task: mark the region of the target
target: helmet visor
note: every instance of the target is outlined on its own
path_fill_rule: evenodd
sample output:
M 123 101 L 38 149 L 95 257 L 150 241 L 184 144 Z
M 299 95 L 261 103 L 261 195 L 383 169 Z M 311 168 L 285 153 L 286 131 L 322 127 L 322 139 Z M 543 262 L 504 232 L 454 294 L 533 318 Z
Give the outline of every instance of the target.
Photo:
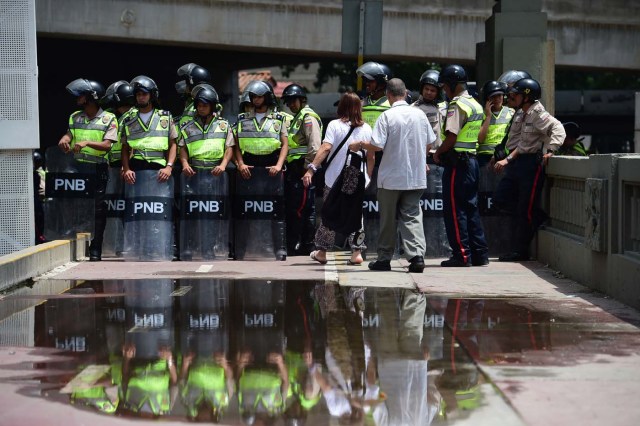
M 93 93 L 94 91 L 92 87 L 89 82 L 85 79 L 76 79 L 70 83 L 66 86 L 66 90 L 74 96 L 80 96 L 80 95 Z

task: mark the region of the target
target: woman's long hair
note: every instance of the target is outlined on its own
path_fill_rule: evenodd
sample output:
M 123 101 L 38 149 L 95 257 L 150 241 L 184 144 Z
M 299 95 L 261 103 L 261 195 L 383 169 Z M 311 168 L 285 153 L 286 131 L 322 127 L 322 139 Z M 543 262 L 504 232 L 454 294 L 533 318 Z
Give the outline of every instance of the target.
M 362 116 L 362 104 L 360 99 L 356 93 L 352 92 L 347 92 L 341 96 L 337 109 L 337 114 L 340 119 L 346 122 L 350 122 L 352 126 L 358 127 L 362 126 L 364 123 Z

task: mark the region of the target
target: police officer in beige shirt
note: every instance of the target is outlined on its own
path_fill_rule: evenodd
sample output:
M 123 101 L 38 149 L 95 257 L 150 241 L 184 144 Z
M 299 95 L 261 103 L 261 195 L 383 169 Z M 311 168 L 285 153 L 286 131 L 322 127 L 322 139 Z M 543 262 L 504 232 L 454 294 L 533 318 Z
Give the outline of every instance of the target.
M 565 131 L 561 123 L 548 112 L 540 102 L 541 88 L 536 79 L 524 78 L 516 82 L 508 91 L 509 104 L 520 110 L 516 114 L 509 132 L 509 146 L 517 141 L 517 147 L 503 160 L 496 162 L 496 169 L 505 168 L 506 172 L 495 193 L 495 202 L 498 207 L 513 214 L 516 219 L 516 229 L 513 235 L 513 251 L 500 256 L 499 260 L 508 262 L 529 260 L 529 246 L 538 227 L 546 219 L 546 215 L 539 207 L 540 195 L 544 182 L 544 169 L 549 159 L 560 147 L 565 137 Z

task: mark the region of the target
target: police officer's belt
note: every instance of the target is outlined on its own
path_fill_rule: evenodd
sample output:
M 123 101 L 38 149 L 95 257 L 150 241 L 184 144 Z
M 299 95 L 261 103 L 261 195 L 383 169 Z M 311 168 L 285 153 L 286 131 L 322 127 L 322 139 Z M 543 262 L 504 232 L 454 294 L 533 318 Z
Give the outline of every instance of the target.
M 83 161 L 91 163 L 102 164 L 106 163 L 107 161 L 106 157 L 96 156 L 84 153 L 75 153 L 74 155 L 74 159 L 78 161 Z
M 219 160 L 199 160 L 195 159 L 190 161 L 191 165 L 197 167 L 214 167 L 220 164 L 222 162 Z
M 136 149 L 133 149 L 133 155 L 139 155 L 146 159 L 149 158 L 164 158 L 165 156 L 165 152 L 163 151 L 148 151 Z

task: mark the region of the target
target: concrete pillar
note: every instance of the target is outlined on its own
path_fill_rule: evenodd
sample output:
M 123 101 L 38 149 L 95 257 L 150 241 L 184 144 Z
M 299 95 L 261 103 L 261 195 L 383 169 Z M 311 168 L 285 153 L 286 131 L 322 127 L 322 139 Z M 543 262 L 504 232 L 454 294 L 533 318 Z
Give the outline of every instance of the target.
M 485 42 L 479 43 L 476 50 L 477 70 L 477 80 L 480 87 L 488 80 L 496 79 L 505 71 L 510 69 L 525 70 L 529 72 L 533 78 L 539 81 L 543 90 L 542 101 L 549 112 L 554 112 L 554 84 L 555 50 L 553 40 L 547 40 L 547 14 L 542 12 L 542 0 L 523 1 L 519 0 L 500 0 L 493 6 L 493 15 L 485 22 Z

